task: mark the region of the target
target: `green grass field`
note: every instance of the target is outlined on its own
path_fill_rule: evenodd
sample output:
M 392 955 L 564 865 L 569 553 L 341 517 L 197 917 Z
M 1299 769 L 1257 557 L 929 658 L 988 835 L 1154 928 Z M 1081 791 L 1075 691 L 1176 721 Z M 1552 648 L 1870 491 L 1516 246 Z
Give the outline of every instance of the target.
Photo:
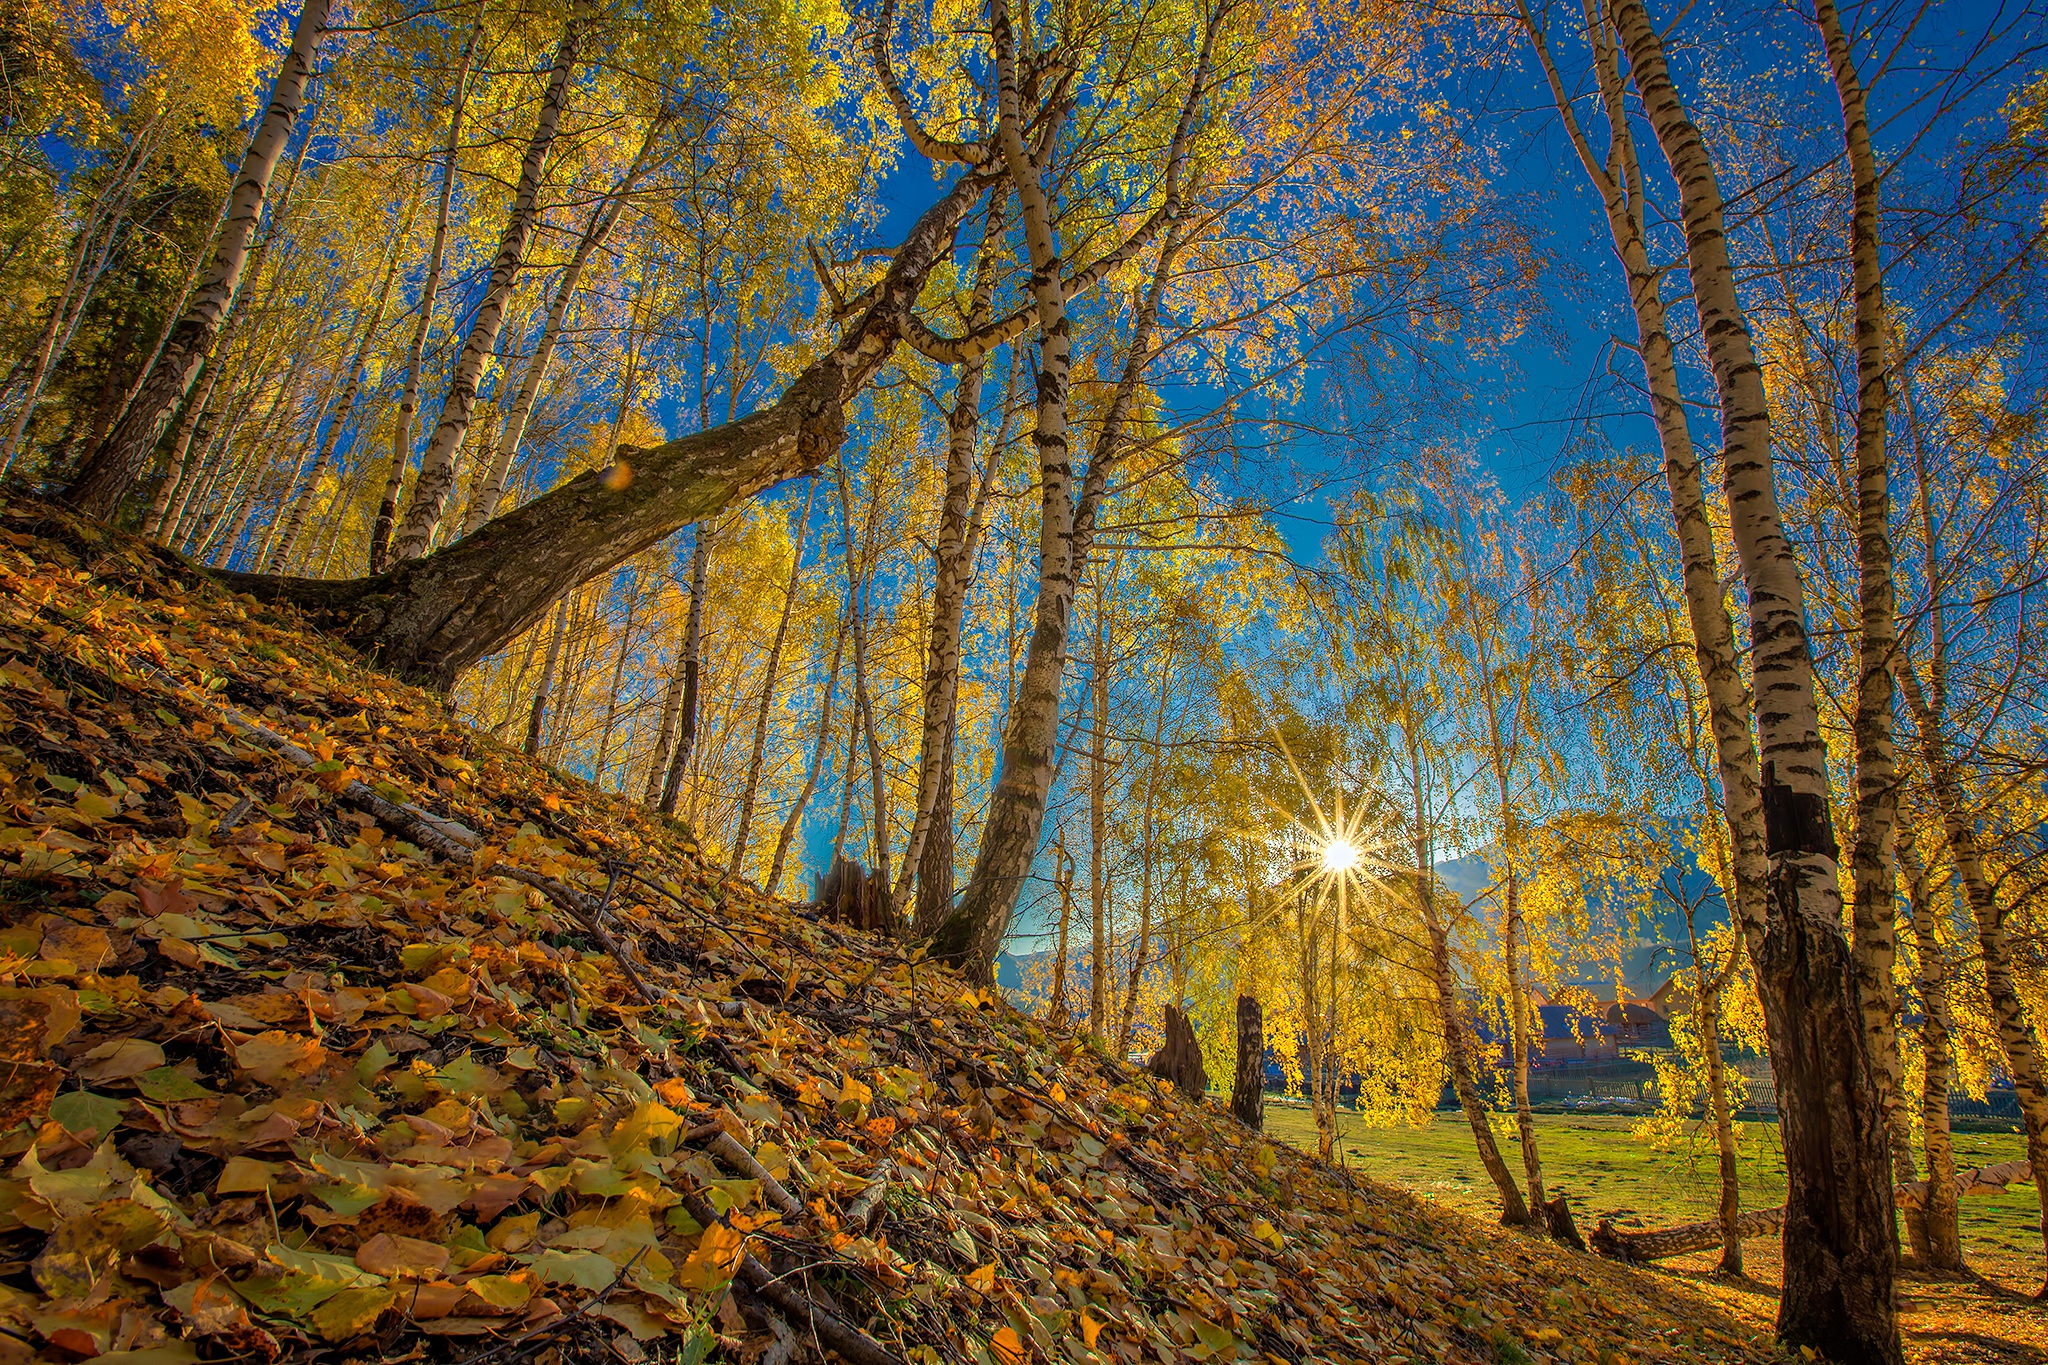
M 1961 1204 L 1965 1260 L 1980 1279 L 1951 1283 L 1910 1276 L 1900 1282 L 1909 1360 L 1930 1363 L 2048 1361 L 2048 1306 L 2022 1300 L 2041 1285 L 2042 1249 L 2039 1206 L 2032 1186 L 2013 1185 L 2000 1195 L 1972 1197 Z M 1582 1231 L 1589 1233 L 1603 1215 L 1624 1226 L 1656 1227 L 1711 1218 L 1718 1198 L 1718 1163 L 1710 1130 L 1702 1123 L 1685 1146 L 1660 1151 L 1630 1133 L 1633 1120 L 1617 1116 L 1537 1115 L 1537 1128 L 1547 1187 L 1567 1194 Z M 1479 1217 L 1497 1218 L 1498 1199 L 1476 1156 L 1472 1134 L 1460 1114 L 1438 1114 L 1426 1126 L 1373 1126 L 1356 1114 L 1342 1113 L 1339 1127 L 1341 1160 L 1367 1177 Z M 1774 1238 L 1746 1243 L 1748 1282 L 1726 1282 L 1713 1277 L 1714 1253 L 1674 1259 L 1661 1270 L 1700 1283 L 1767 1332 L 1773 1314 L 1780 1265 Z M 1786 1183 L 1775 1124 L 1740 1124 L 1744 1206 L 1766 1207 L 1782 1202 Z M 2024 1157 L 2024 1139 L 2017 1133 L 1968 1133 L 1954 1137 L 1960 1167 Z M 1309 1152 L 1316 1149 L 1316 1132 L 1307 1108 L 1268 1100 L 1267 1132 Z M 1504 1157 L 1519 1179 L 1522 1162 L 1511 1115 L 1495 1114 L 1494 1129 Z
M 1630 1135 L 1631 1119 L 1617 1117 L 1538 1114 L 1537 1128 L 1547 1187 L 1568 1194 L 1581 1225 L 1588 1230 L 1604 1215 L 1623 1225 L 1655 1226 L 1712 1218 L 1718 1196 L 1718 1165 L 1711 1132 L 1703 1123 L 1685 1146 L 1663 1152 Z M 1381 1182 L 1392 1183 L 1469 1212 L 1492 1215 L 1497 1209 L 1495 1194 L 1478 1161 L 1470 1131 L 1461 1116 L 1440 1114 L 1427 1126 L 1370 1127 L 1359 1115 L 1344 1113 L 1339 1125 L 1344 1163 Z M 2039 1258 L 2039 1210 L 2032 1187 L 2015 1185 L 2000 1195 L 1968 1199 L 1963 1208 L 1966 1255 L 1986 1261 Z M 1785 1177 L 1775 1124 L 1739 1124 L 1744 1206 L 1761 1207 L 1783 1202 Z M 2024 1140 L 2019 1134 L 1956 1134 L 1958 1166 L 2024 1158 Z M 1307 1108 L 1270 1104 L 1268 1131 L 1312 1151 L 1316 1134 Z M 1511 1115 L 1494 1115 L 1496 1137 L 1511 1168 L 1520 1174 L 1520 1156 Z

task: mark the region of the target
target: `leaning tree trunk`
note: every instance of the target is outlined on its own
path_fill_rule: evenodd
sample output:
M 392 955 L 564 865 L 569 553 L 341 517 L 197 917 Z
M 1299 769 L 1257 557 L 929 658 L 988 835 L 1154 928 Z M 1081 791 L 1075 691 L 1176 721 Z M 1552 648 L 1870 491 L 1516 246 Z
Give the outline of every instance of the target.
M 1889 1144 L 1868 1037 L 1857 1008 L 1856 969 L 1841 930 L 1841 899 L 1826 766 L 1805 623 L 1802 573 L 1779 516 L 1772 457 L 1770 408 L 1727 249 L 1720 189 L 1704 140 L 1689 118 L 1668 72 L 1660 37 L 1640 0 L 1615 0 L 1614 17 L 1647 118 L 1678 182 L 1694 294 L 1720 399 L 1725 487 L 1749 604 L 1770 889 L 1769 927 L 1752 954 L 1771 1032 L 1788 1176 L 1784 1288 L 1777 1322 L 1780 1339 L 1854 1360 L 1894 1365 L 1902 1361 L 1893 1288 L 1897 1259 Z
M 1728 1096 L 1725 1067 L 1719 1040 L 1722 983 L 1696 970 L 1696 1016 L 1707 1067 L 1709 1104 L 1715 1128 L 1719 1183 L 1718 1219 L 1722 1234 L 1720 1273 L 1738 1277 L 1744 1274 L 1742 1239 L 1738 1226 L 1741 1215 L 1739 1175 L 1735 1130 Z M 1730 951 L 1740 953 L 1739 943 Z
M 167 458 L 165 480 L 156 493 L 143 524 L 143 535 L 176 546 L 175 529 L 185 506 L 179 498 L 188 496 L 200 461 L 191 454 L 195 448 L 203 458 L 218 414 L 212 399 L 224 369 L 228 367 L 239 336 L 253 314 L 248 297 L 251 285 L 262 280 L 269 254 L 285 225 L 287 208 L 295 190 L 311 138 L 303 141 L 282 190 L 272 207 L 269 226 L 262 239 L 250 251 L 210 350 L 201 360 L 204 382 L 184 399 L 185 406 Z
M 478 304 L 449 382 L 435 431 L 421 464 L 411 500 L 393 541 L 392 553 L 399 562 L 418 558 L 427 551 L 453 488 L 456 464 L 474 413 L 482 371 L 496 345 L 507 304 L 515 288 L 531 232 L 539 212 L 539 194 L 545 167 L 564 108 L 582 34 L 580 13 L 565 24 L 535 128 L 527 146 L 509 212 L 482 301 Z
M 156 368 L 136 396 L 123 420 L 87 461 L 66 495 L 84 514 L 110 520 L 148 462 L 164 422 L 189 387 L 212 344 L 237 285 L 262 208 L 270 176 L 297 123 L 328 14 L 330 0 L 305 0 L 266 112 L 238 173 L 226 224 L 210 268 L 164 348 Z
M 1512 1226 L 1529 1225 L 1532 1216 L 1517 1182 L 1501 1155 L 1491 1127 L 1491 1118 L 1479 1094 L 1475 1078 L 1470 1029 L 1466 1025 L 1451 963 L 1447 933 L 1431 907 L 1424 911 L 1432 962 L 1432 977 L 1446 1060 L 1455 1093 L 1475 1141 L 1477 1152 L 1502 1201 L 1502 1223 Z M 1426 906 L 1431 896 L 1426 889 L 1422 893 Z
M 402 563 L 384 575 L 344 582 L 228 576 L 238 590 L 295 604 L 332 632 L 364 649 L 383 669 L 444 689 L 468 666 L 524 632 L 561 596 L 670 534 L 791 477 L 816 471 L 837 451 L 844 437 L 846 408 L 892 354 L 905 318 L 934 265 L 950 245 L 952 230 L 987 182 L 968 175 L 927 211 L 898 248 L 872 302 L 835 347 L 798 374 L 774 404 L 741 419 L 646 450 L 619 453 L 631 463 L 630 480 L 588 471 L 435 554 Z
M 1546 1205 L 1540 1153 L 1529 1089 L 1530 1057 L 1530 1012 L 1521 970 L 1522 917 L 1518 879 L 1511 865 L 1504 874 L 1506 911 L 1503 918 L 1504 958 L 1510 1018 L 1512 1061 L 1512 1083 L 1518 1132 L 1527 1182 L 1528 1202 L 1533 1210 Z M 1500 790 L 1505 804 L 1506 786 L 1503 780 Z M 1512 816 L 1506 824 L 1512 829 Z

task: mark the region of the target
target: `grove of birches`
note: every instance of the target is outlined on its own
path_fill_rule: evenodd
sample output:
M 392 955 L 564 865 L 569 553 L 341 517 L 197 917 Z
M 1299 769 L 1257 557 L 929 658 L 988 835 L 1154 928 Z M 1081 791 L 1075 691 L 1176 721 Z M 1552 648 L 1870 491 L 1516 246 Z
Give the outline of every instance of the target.
M 795 904 L 828 897 L 893 951 L 953 968 L 1113 1060 L 1173 1052 L 1172 1006 L 1224 1092 L 1239 1069 L 1239 998 L 1256 1002 L 1275 1085 L 1307 1101 L 1314 1160 L 1342 1163 L 1383 1124 L 1457 1123 L 1503 1224 L 1572 1239 L 1529 1085 L 1547 1062 L 1537 1005 L 1591 994 L 1652 940 L 1680 992 L 1646 1127 L 1690 1133 L 1717 1188 L 1720 1269 L 1782 1239 L 1774 1331 L 1792 1359 L 1899 1362 L 1902 1285 L 1967 1269 L 1950 1101 L 2004 1096 L 2025 1147 L 1999 1180 L 2037 1192 L 2048 1253 L 2048 633 L 2048 364 L 2048 17 L 2030 3 L 1250 0 L 437 0 L 0 0 L 0 468 L 13 503 L 175 554 L 190 573 L 436 696 L 475 736 L 675 822 L 720 875 Z M 1768 1074 L 1783 1210 L 1738 1178 L 1751 1079 Z M 1448 860 L 1481 867 L 1476 890 L 1445 883 Z

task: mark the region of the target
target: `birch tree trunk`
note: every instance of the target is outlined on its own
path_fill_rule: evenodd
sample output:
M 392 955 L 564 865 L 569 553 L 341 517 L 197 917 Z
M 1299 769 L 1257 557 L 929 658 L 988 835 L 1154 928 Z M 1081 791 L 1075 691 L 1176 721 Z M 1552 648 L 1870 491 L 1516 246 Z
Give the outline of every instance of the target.
M 1911 839 L 1900 840 L 1896 850 L 1908 885 L 1907 900 L 1917 959 L 1917 983 L 1921 1013 L 1920 1036 L 1923 1059 L 1923 1084 L 1920 1098 L 1923 1148 L 1929 1184 L 1927 1197 L 1908 1219 L 1919 1227 L 1923 1262 L 1929 1269 L 1955 1271 L 1963 1270 L 1954 1150 L 1951 1135 L 1949 1096 L 1953 1062 L 1950 1039 L 1946 949 L 1937 933 L 1934 907 L 1925 868 Z
M 196 430 L 211 401 L 222 367 L 222 356 L 216 355 L 207 359 L 203 381 L 195 392 L 189 395 L 168 455 L 165 474 L 144 521 L 142 533 L 146 538 L 155 539 L 162 533 L 178 491 L 184 487 L 192 472 L 190 453 Z
M 695 743 L 698 724 L 702 646 L 703 607 L 711 550 L 710 527 L 701 523 L 695 528 L 693 539 L 690 603 L 682 654 L 683 682 L 679 722 L 679 735 L 663 784 L 659 809 L 663 815 L 674 815 Z
M 609 757 L 610 741 L 615 728 L 618 706 L 626 665 L 631 653 L 636 612 L 639 604 L 638 588 L 636 583 L 627 598 L 627 608 L 610 686 L 607 690 L 605 712 L 593 765 L 593 783 L 602 790 Z
M 565 597 L 557 604 L 554 622 L 540 680 L 531 705 L 522 750 L 531 758 L 539 755 L 549 699 L 556 682 L 567 631 L 569 603 Z
M 81 469 L 65 496 L 84 513 L 104 520 L 110 519 L 147 464 L 165 420 L 190 386 L 205 355 L 212 348 L 224 314 L 234 294 L 262 208 L 271 173 L 297 124 L 329 9 L 329 0 L 305 0 L 262 122 L 242 162 L 231 197 L 228 218 L 211 266 L 164 349 L 157 366 L 136 396 L 125 417 Z
M 658 732 L 649 766 L 641 804 L 657 809 L 666 774 L 679 715 L 682 681 L 680 668 L 672 669 L 663 693 Z
M 794 546 L 791 572 L 777 626 L 764 667 L 764 674 L 739 816 L 728 870 L 730 875 L 738 877 L 750 833 L 765 755 L 768 729 L 774 703 L 782 653 L 802 576 L 803 560 L 817 485 L 813 480 L 806 493 Z
M 1945 718 L 1929 699 L 1915 671 L 1902 660 L 1897 676 L 1919 733 L 1919 742 L 1957 878 L 1963 889 L 1976 925 L 1985 990 L 2025 1128 L 2028 1161 L 2033 1173 L 2040 1208 L 2044 1258 L 2048 1258 L 2048 1084 L 2038 1043 L 2015 977 L 2005 911 L 1984 869 L 1972 812 L 1957 769 L 1948 752 L 1942 728 Z M 2048 1279 L 2044 1279 L 2042 1295 L 2048 1297 Z
M 1448 933 L 1434 902 L 1434 875 L 1428 839 L 1419 837 L 1415 840 L 1416 892 L 1430 948 L 1432 981 L 1447 1065 L 1454 1090 L 1473 1136 L 1480 1161 L 1495 1185 L 1503 1204 L 1502 1223 L 1512 1226 L 1530 1225 L 1531 1215 L 1519 1185 L 1502 1158 L 1475 1081 L 1471 1039 L 1451 962 Z M 1419 792 L 1417 822 L 1422 820 Z
M 515 399 L 507 415 L 488 466 L 474 496 L 464 522 L 463 535 L 472 535 L 497 514 L 507 477 L 515 459 L 585 269 L 594 254 L 602 249 L 618 222 L 633 187 L 645 173 L 655 141 L 667 121 L 665 115 L 651 121 L 638 153 L 623 179 L 597 207 L 551 297 L 535 352 L 528 364 Z
M 1098 589 L 1094 651 L 1091 667 L 1089 702 L 1091 727 L 1089 766 L 1091 931 L 1090 1033 L 1099 1043 L 1107 1040 L 1109 962 L 1108 958 L 1107 917 L 1111 870 L 1108 861 L 1107 800 L 1108 767 L 1105 752 L 1108 691 L 1107 650 L 1111 604 L 1104 592 Z
M 190 455 L 195 446 L 203 459 L 218 415 L 211 403 L 222 374 L 232 360 L 236 343 L 248 325 L 251 311 L 247 301 L 251 286 L 262 279 L 272 247 L 278 239 L 311 139 L 302 142 L 283 189 L 272 206 L 268 230 L 249 254 L 214 339 L 213 346 L 200 361 L 206 377 L 196 393 L 186 393 L 185 410 L 166 462 L 167 474 L 152 503 L 144 525 L 143 535 L 176 545 L 176 536 L 165 533 L 176 526 L 201 462 Z
M 832 734 L 831 718 L 843 648 L 847 632 L 847 622 L 843 614 L 835 635 L 827 670 L 820 710 L 818 733 L 803 785 L 782 824 L 764 891 L 772 898 L 776 893 L 788 855 L 818 781 Z
M 1164 233 L 1148 289 L 1136 308 L 1123 373 L 1105 411 L 1078 499 L 1074 491 L 1067 409 L 1071 340 L 1062 262 L 1039 166 L 1025 146 L 1016 71 L 1016 42 L 1004 0 L 990 5 L 999 112 L 997 145 L 1016 193 L 1031 261 L 1039 360 L 1034 440 L 1039 456 L 1041 490 L 1038 589 L 1031 640 L 1003 742 L 1000 771 L 991 797 L 974 868 L 960 903 L 934 940 L 934 956 L 955 961 L 975 980 L 992 981 L 993 964 L 1037 848 L 1057 756 L 1058 724 L 1076 585 L 1087 567 L 1097 511 L 1127 451 L 1127 430 L 1143 376 L 1155 356 L 1154 339 L 1161 303 L 1180 248 L 1181 195 L 1191 129 L 1208 86 L 1213 46 L 1223 9 L 1211 12 L 1175 128 L 1166 148 L 1162 204 L 1156 216 Z
M 1911 1184 L 1916 1179 L 1906 1124 L 1903 1069 L 1896 1032 L 1898 1004 L 1893 972 L 1896 955 L 1896 768 L 1891 720 L 1897 643 L 1886 422 L 1889 403 L 1888 321 L 1879 229 L 1880 175 L 1870 143 L 1865 91 L 1834 0 L 1813 0 L 1842 112 L 1852 191 L 1851 251 L 1856 345 L 1857 401 L 1855 429 L 1859 636 L 1857 688 L 1853 720 L 1856 760 L 1856 824 L 1852 850 L 1854 947 L 1859 1003 L 1874 1052 L 1874 1073 L 1893 1148 L 1895 1182 Z
M 1661 40 L 1640 0 L 1614 0 L 1613 16 L 1645 113 L 1678 182 L 1694 294 L 1720 399 L 1725 489 L 1748 594 L 1769 882 L 1767 931 L 1752 951 L 1771 1033 L 1788 1173 L 1784 1289 L 1777 1323 L 1780 1339 L 1854 1360 L 1894 1365 L 1902 1361 L 1893 1288 L 1897 1258 L 1889 1143 L 1868 1036 L 1857 1008 L 1856 971 L 1842 933 L 1836 844 L 1807 636 L 1801 570 L 1781 525 L 1773 474 L 1769 405 L 1727 249 L 1720 188 L 1703 139 L 1689 118 L 1668 73 Z
M 1510 1013 L 1513 1083 L 1518 1133 L 1526 1178 L 1529 1208 L 1538 1210 L 1546 1203 L 1541 1160 L 1529 1090 L 1530 1052 L 1530 1012 L 1521 970 L 1522 918 L 1519 881 L 1511 866 L 1505 871 L 1503 931 L 1505 963 Z
M 366 325 L 348 362 L 343 392 L 329 421 L 299 495 L 294 500 L 289 518 L 263 569 L 272 575 L 284 572 L 305 525 L 322 478 L 336 448 L 341 431 L 350 423 L 361 388 L 362 376 L 370 348 L 376 340 L 399 263 L 401 246 L 411 230 L 412 213 L 408 211 L 400 236 L 393 241 L 385 270 Z
M 1040 168 L 1026 145 L 1018 76 L 1017 41 L 1006 0 L 992 0 L 990 7 L 998 109 L 996 145 L 1018 203 L 1031 265 L 1031 290 L 1036 309 L 1039 369 L 1033 438 L 1040 469 L 1039 585 L 1032 638 L 1023 675 L 1005 734 L 1000 766 L 973 872 L 958 907 L 940 930 L 934 955 L 959 962 L 972 979 L 985 983 L 993 980 L 993 960 L 1037 846 L 1051 771 L 1077 566 L 1074 555 L 1074 495 L 1067 406 L 1072 344 L 1061 252 Z
M 474 413 L 482 371 L 497 342 L 507 304 L 516 284 L 539 208 L 539 195 L 546 164 L 566 102 L 584 25 L 580 11 L 564 25 L 535 129 L 522 160 L 519 177 L 483 298 L 477 307 L 451 376 L 433 437 L 423 457 L 411 500 L 392 543 L 392 555 L 400 562 L 426 554 L 454 484 L 457 460 Z
M 1740 1220 L 1739 1172 L 1733 1117 L 1730 1108 L 1719 1036 L 1721 1009 L 1720 983 L 1701 980 L 1698 990 L 1697 1025 L 1706 1054 L 1709 1102 L 1715 1128 L 1719 1181 L 1718 1215 L 1722 1232 L 1722 1252 L 1718 1268 L 1722 1274 L 1740 1277 L 1744 1274 Z
M 1075 862 L 1067 851 L 1063 838 L 1056 832 L 1054 838 L 1055 880 L 1060 906 L 1048 1016 L 1048 1022 L 1056 1027 L 1065 1027 L 1070 1021 L 1068 994 L 1070 928 L 1073 919 Z
M 438 301 L 458 159 L 461 129 L 475 49 L 483 28 L 483 2 L 477 0 L 477 12 L 462 53 L 450 99 L 449 130 L 445 147 L 434 234 L 418 306 L 418 316 L 408 354 L 405 382 L 401 390 L 393 433 L 390 465 L 373 526 L 368 561 L 371 574 L 382 574 L 390 567 L 390 546 L 403 484 L 410 466 L 425 349 Z
M 960 665 L 961 633 L 970 574 L 969 519 L 975 496 L 973 459 L 978 443 L 985 354 L 977 353 L 961 365 L 948 422 L 944 497 L 935 556 L 935 572 L 923 694 L 924 712 L 916 805 L 894 898 L 900 906 L 920 865 L 925 840 L 932 825 L 945 766 L 949 757 Z M 1002 195 L 992 195 L 977 262 L 967 327 L 971 333 L 987 325 L 992 308 L 996 251 L 1002 237 Z M 928 922 L 920 915 L 919 932 L 932 932 L 942 914 Z

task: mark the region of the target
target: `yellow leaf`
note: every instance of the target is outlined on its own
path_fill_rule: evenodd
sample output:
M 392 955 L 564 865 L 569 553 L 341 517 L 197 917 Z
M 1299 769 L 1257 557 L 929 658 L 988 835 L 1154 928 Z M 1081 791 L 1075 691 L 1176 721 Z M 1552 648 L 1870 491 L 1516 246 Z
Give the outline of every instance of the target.
M 260 1083 L 278 1088 L 314 1072 L 327 1061 L 327 1052 L 316 1038 L 273 1030 L 264 1033 L 236 1048 L 236 1058 L 243 1070 Z
M 970 1271 L 965 1277 L 965 1281 L 969 1287 L 981 1293 L 993 1292 L 996 1273 L 996 1268 L 993 1262 Z
M 678 1283 L 685 1289 L 708 1290 L 729 1281 L 742 1256 L 745 1238 L 743 1234 L 721 1222 L 716 1222 L 707 1229 L 679 1272 Z
M 1091 1350 L 1095 1348 L 1097 1340 L 1104 1327 L 1103 1323 L 1084 1310 L 1081 1316 L 1081 1328 L 1085 1345 Z
M 268 1189 L 280 1167 L 276 1164 L 253 1159 L 245 1156 L 235 1156 L 228 1160 L 216 1184 L 216 1192 L 223 1194 L 263 1192 Z
M 344 1289 L 313 1310 L 309 1316 L 312 1325 L 330 1342 L 344 1341 L 366 1332 L 396 1297 L 395 1291 L 387 1287 Z
M 997 1331 L 990 1340 L 990 1347 L 1000 1365 L 1025 1365 L 1027 1358 L 1021 1339 L 1013 1328 L 1006 1326 Z

